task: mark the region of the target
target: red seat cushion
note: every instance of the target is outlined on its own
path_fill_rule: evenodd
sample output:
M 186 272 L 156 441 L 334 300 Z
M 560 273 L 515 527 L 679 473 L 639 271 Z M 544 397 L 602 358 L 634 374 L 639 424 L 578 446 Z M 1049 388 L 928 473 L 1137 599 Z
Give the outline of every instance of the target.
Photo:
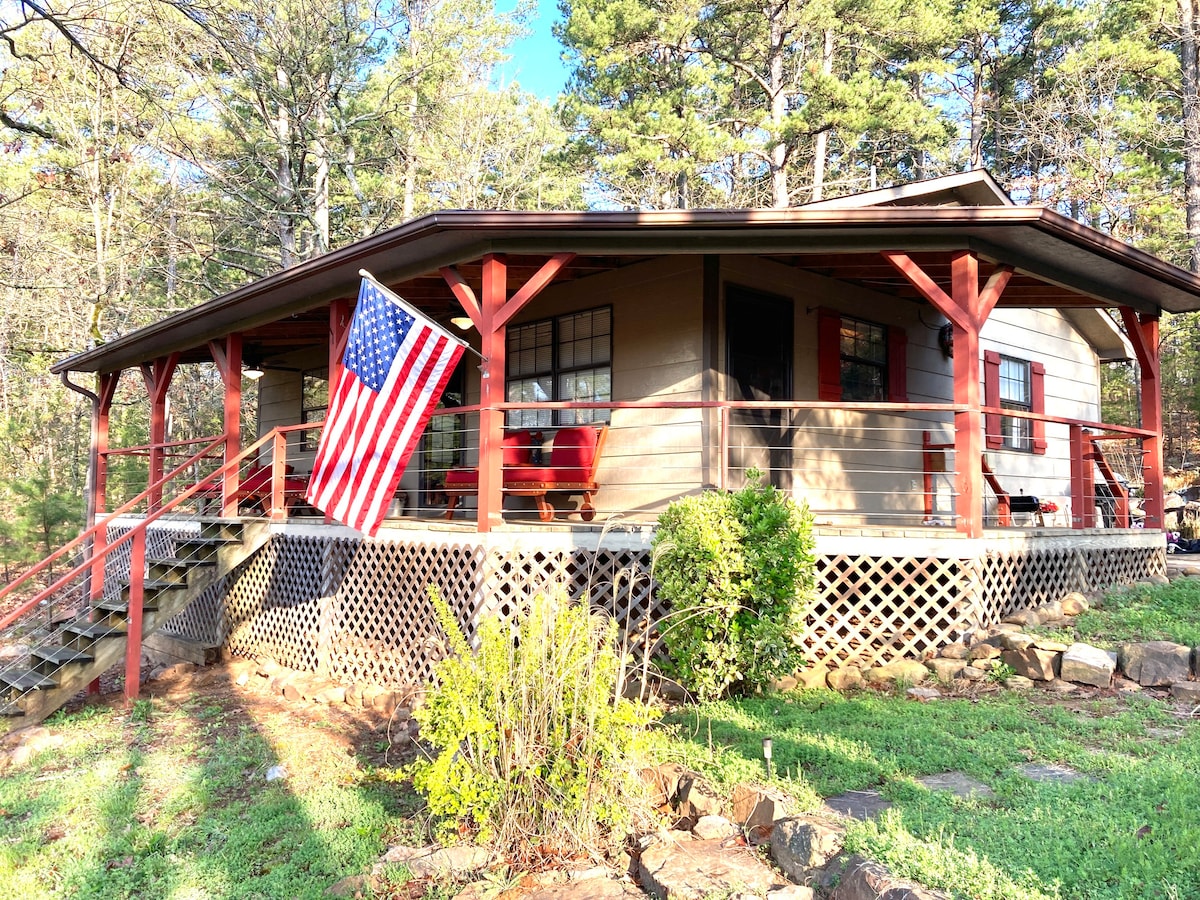
M 520 430 L 505 435 L 502 440 L 502 466 L 524 466 L 532 463 L 533 439 L 532 433 L 528 430 Z
M 447 487 L 462 486 L 477 487 L 478 483 L 478 474 L 477 470 L 471 469 L 451 469 L 446 472 L 444 485 Z
M 505 472 L 505 484 L 516 486 L 523 484 L 540 483 L 582 483 L 588 480 L 588 471 L 577 467 L 568 468 L 544 467 L 536 467 L 530 466 L 511 470 Z
M 550 468 L 560 473 L 560 480 L 577 481 L 586 480 L 593 467 L 598 437 L 598 429 L 589 426 L 560 429 L 555 435 L 550 458 Z

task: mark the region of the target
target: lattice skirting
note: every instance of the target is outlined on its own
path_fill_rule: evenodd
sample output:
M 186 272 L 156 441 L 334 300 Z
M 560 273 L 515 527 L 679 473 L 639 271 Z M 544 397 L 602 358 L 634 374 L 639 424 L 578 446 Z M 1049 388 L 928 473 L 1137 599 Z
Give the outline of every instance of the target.
M 667 610 L 651 588 L 649 549 L 592 550 L 563 545 L 537 545 L 537 534 L 520 541 L 491 542 L 479 536 L 425 532 L 411 538 L 387 540 L 276 534 L 262 550 L 219 582 L 165 626 L 173 634 L 224 645 L 238 655 L 264 655 L 293 668 L 317 672 L 337 681 L 409 686 L 429 681 L 446 642 L 427 590 L 431 583 L 447 603 L 470 641 L 484 615 L 513 616 L 523 598 L 562 587 L 573 599 L 590 595 L 593 603 L 616 616 L 623 638 L 641 656 L 658 657 L 663 652 L 657 628 Z M 1149 547 L 1070 547 L 1063 543 L 994 549 L 978 556 L 880 555 L 887 540 L 872 540 L 872 553 L 821 553 L 817 565 L 818 596 L 801 637 L 811 661 L 857 661 L 865 665 L 924 654 L 957 638 L 966 628 L 993 623 L 1013 609 L 1034 606 L 1067 593 L 1137 580 L 1165 570 L 1164 551 Z

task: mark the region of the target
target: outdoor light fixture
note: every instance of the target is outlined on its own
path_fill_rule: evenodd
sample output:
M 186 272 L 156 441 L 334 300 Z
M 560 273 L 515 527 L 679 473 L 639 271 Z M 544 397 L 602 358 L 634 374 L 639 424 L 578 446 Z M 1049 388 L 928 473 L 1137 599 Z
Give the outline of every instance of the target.
M 257 365 L 253 364 L 244 366 L 243 370 L 243 374 L 245 377 L 255 381 L 263 377 L 264 373 L 263 369 Z
M 771 777 L 772 771 L 773 742 L 769 736 L 762 739 L 762 750 L 767 777 Z
M 473 326 L 473 322 L 469 316 L 462 316 L 452 317 L 450 321 L 454 325 L 459 329 L 465 331 L 469 329 Z

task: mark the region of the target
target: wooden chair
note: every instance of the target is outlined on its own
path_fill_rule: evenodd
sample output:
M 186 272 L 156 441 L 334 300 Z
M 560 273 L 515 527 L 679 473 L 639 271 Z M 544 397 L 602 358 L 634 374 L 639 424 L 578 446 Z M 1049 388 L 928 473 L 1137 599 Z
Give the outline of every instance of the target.
M 259 466 L 248 469 L 239 482 L 236 498 L 240 506 L 244 504 L 249 507 L 267 511 L 270 505 L 272 487 L 270 466 Z M 307 478 L 292 475 L 294 468 L 286 464 L 283 488 L 285 509 L 289 510 L 303 498 L 307 488 Z M 199 491 L 196 495 L 206 507 L 212 503 L 220 504 L 222 500 L 222 486 L 218 483 Z
M 503 443 L 502 475 L 504 492 L 511 495 L 534 497 L 541 521 L 552 521 L 556 509 L 546 498 L 547 493 L 582 494 L 582 500 L 579 511 L 584 522 L 595 518 L 593 496 L 599 488 L 595 478 L 607 433 L 607 426 L 588 426 L 561 427 L 554 437 L 548 466 L 532 465 L 532 434 L 526 431 L 515 432 L 505 436 Z M 478 469 L 455 469 L 448 472 L 444 489 L 448 497 L 447 519 L 451 517 L 460 495 L 478 492 Z

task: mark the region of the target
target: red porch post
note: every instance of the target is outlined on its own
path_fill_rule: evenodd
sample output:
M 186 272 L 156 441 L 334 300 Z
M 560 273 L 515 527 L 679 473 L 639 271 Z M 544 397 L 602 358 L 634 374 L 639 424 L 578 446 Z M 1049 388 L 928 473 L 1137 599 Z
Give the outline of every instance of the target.
M 331 302 L 329 312 L 329 351 L 327 381 L 327 404 L 334 395 L 343 366 L 342 362 L 349 336 L 352 313 L 349 299 L 342 297 Z M 324 517 L 324 524 L 332 524 L 333 518 L 327 512 Z
M 163 445 L 166 439 L 166 400 L 168 388 L 180 355 L 176 353 L 154 360 L 150 365 L 143 364 L 141 368 L 150 400 L 150 418 L 149 483 L 153 484 L 162 479 L 164 472 L 164 452 Z M 150 494 L 147 507 L 151 510 L 158 508 L 162 500 L 162 491 L 160 487 Z
M 240 451 L 240 417 L 242 393 L 242 334 L 236 333 L 226 336 L 224 342 L 210 341 L 209 346 L 214 363 L 222 377 L 224 389 L 224 406 L 223 417 L 225 442 L 223 460 L 226 464 L 232 461 Z M 238 512 L 237 496 L 239 485 L 239 473 L 234 469 L 226 474 L 222 484 L 221 515 L 234 518 Z
M 506 324 L 544 289 L 575 255 L 567 253 L 553 256 L 509 298 L 507 291 L 507 266 L 503 256 L 489 253 L 483 257 L 481 295 L 479 299 L 454 267 L 444 267 L 441 271 L 444 279 L 475 325 L 481 335 L 481 354 L 484 359 L 481 378 L 477 531 L 484 534 L 502 522 L 502 436 L 505 415 L 499 406 L 505 402 L 506 350 Z
M 125 679 L 124 692 L 127 702 L 136 699 L 140 691 L 140 672 L 142 641 L 146 536 L 145 527 L 138 526 L 135 531 L 131 544 L 128 613 L 126 638 Z
M 982 290 L 979 286 L 977 257 L 971 251 L 958 251 L 951 256 L 951 294 L 947 295 L 908 255 L 900 252 L 886 251 L 882 255 L 953 324 L 954 403 L 967 408 L 955 414 L 956 506 L 957 529 L 970 537 L 981 537 L 983 532 L 983 500 L 984 496 L 982 406 L 979 341 L 979 333 L 1011 277 L 1014 269 L 1006 266 L 998 267 Z
M 1140 371 L 1142 428 L 1153 432 L 1153 436 L 1143 439 L 1144 527 L 1161 529 L 1163 525 L 1164 497 L 1164 468 L 1162 438 L 1162 395 L 1159 350 L 1159 321 L 1157 317 L 1137 313 L 1130 307 L 1121 307 L 1120 311 L 1127 333 L 1134 348 Z
M 98 378 L 96 414 L 92 424 L 92 494 L 89 509 L 92 514 L 87 524 L 90 529 L 105 511 L 111 407 L 121 372 L 117 372 L 101 373 Z M 97 600 L 102 596 L 104 588 L 105 566 L 103 555 L 107 542 L 107 535 L 102 529 L 93 536 L 91 552 L 94 559 L 89 577 L 91 600 Z

